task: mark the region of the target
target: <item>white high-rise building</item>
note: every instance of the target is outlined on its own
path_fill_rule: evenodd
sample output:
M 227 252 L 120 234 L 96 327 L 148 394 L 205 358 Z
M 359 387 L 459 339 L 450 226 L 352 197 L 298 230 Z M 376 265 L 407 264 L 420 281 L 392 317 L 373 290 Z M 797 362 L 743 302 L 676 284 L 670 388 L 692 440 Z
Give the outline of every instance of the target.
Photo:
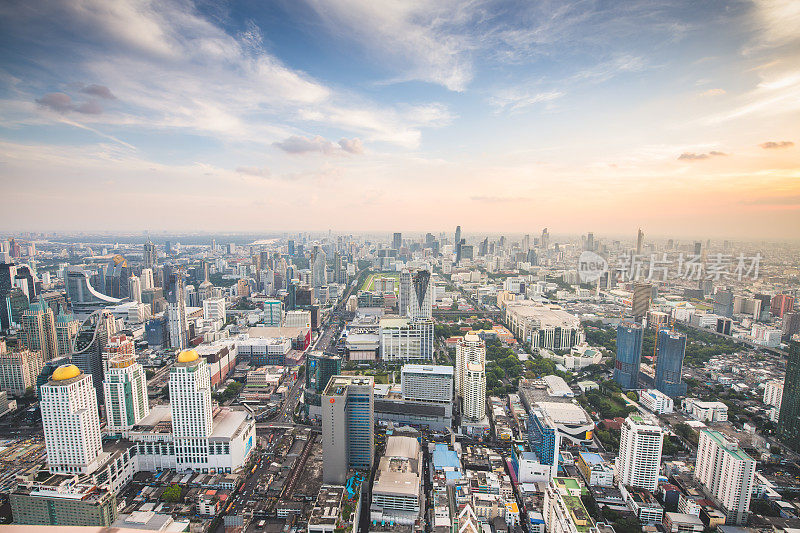
M 153 272 L 151 268 L 145 268 L 141 270 L 140 280 L 142 289 L 154 289 L 154 281 Z
M 170 340 L 170 346 L 174 349 L 182 349 L 186 347 L 188 343 L 187 337 L 188 333 L 188 323 L 186 313 L 185 303 L 182 298 L 178 302 L 169 304 L 167 308 L 167 312 Z
M 175 364 L 170 370 L 169 385 L 169 393 L 176 460 L 179 471 L 190 467 L 194 464 L 202 465 L 207 462 L 209 439 L 212 433 L 212 404 L 210 374 L 206 361 L 194 350 L 188 350 L 180 353 Z
M 768 405 L 775 406 L 779 412 L 781 406 L 784 384 L 783 380 L 773 380 L 766 382 L 763 398 L 763 402 Z
M 464 382 L 463 403 L 462 416 L 467 419 L 480 421 L 484 419 L 486 415 L 486 386 L 485 365 L 481 363 L 467 363 Z
M 453 366 L 407 364 L 402 367 L 401 374 L 401 385 L 402 395 L 405 400 L 451 403 L 453 399 Z
M 412 274 L 408 306 L 408 315 L 413 319 L 432 319 L 432 309 L 434 298 L 434 287 L 431 274 L 429 270 L 419 270 Z
M 694 476 L 723 508 L 728 524 L 745 524 L 748 518 L 756 465 L 756 461 L 738 447 L 738 443 L 719 432 L 710 430 L 701 430 L 699 438 L 697 457 Z
M 469 332 L 456 344 L 456 360 L 454 373 L 456 392 L 459 396 L 463 396 L 464 390 L 464 379 L 466 375 L 466 365 L 470 363 L 477 363 L 485 365 L 485 355 L 486 353 L 484 341 L 474 332 Z
M 327 257 L 325 251 L 318 247 L 315 250 L 311 267 L 311 287 L 316 288 L 327 285 Z
M 407 316 L 408 314 L 411 289 L 412 281 L 410 269 L 405 268 L 400 271 L 399 285 L 398 312 L 399 316 Z
M 107 425 L 107 429 L 109 433 L 127 436 L 127 432 L 136 424 L 149 414 L 146 377 L 143 368 L 136 360 L 136 356 L 132 354 L 126 354 L 112 358 L 109 362 L 109 367 L 105 374 L 104 385 L 104 395 Z
M 628 486 L 644 489 L 652 492 L 657 489 L 663 442 L 663 432 L 661 427 L 637 414 L 630 414 L 621 427 L 620 447 L 615 466 L 615 476 L 618 482 Z
M 210 298 L 203 301 L 203 318 L 206 320 L 212 320 L 214 321 L 219 320 L 225 323 L 226 319 L 226 300 L 223 298 Z
M 128 282 L 129 297 L 133 300 L 137 302 L 142 303 L 142 286 L 140 278 L 134 275 L 131 275 Z
M 51 472 L 55 474 L 88 474 L 94 472 L 100 465 L 99 457 L 103 453 L 96 392 L 90 375 L 83 374 L 76 365 L 62 365 L 55 370 L 48 382 L 41 387 L 41 396 L 40 405 L 43 423 L 48 465 Z

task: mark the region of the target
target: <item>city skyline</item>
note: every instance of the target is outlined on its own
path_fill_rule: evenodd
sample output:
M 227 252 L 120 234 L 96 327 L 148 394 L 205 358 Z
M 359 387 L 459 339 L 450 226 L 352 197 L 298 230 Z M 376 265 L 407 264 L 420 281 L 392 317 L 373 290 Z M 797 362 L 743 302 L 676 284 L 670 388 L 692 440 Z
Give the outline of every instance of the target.
M 179 2 L 9 2 L 0 7 L 4 55 L 0 63 L 0 173 L 6 200 L 0 227 L 76 231 L 95 228 L 102 214 L 104 227 L 116 230 L 255 230 L 281 228 L 345 230 L 364 226 L 422 231 L 459 225 L 501 232 L 550 227 L 564 233 L 628 234 L 641 226 L 647 235 L 690 236 L 704 225 L 710 234 L 742 238 L 796 238 L 800 220 L 800 149 L 796 126 L 800 118 L 800 6 L 791 2 L 660 3 L 636 2 L 606 8 L 577 2 L 528 4 L 494 1 L 380 6 L 369 1 L 302 1 L 262 5 Z M 123 215 L 107 216 L 111 204 Z

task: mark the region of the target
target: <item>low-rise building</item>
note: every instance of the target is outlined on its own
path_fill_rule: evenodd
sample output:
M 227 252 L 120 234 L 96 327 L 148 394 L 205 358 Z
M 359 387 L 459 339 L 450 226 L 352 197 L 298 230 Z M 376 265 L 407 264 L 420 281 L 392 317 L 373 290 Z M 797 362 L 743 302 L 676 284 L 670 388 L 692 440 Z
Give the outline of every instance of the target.
M 117 503 L 115 493 L 92 484 L 79 483 L 76 476 L 53 475 L 40 482 L 21 483 L 9 496 L 14 524 L 26 524 L 76 527 L 81 526 L 110 527 L 117 517 Z
M 639 400 L 642 406 L 654 413 L 663 414 L 669 414 L 674 412 L 674 404 L 673 399 L 656 389 L 648 389 L 640 392 L 639 395 Z
M 722 402 L 716 401 L 704 401 L 694 398 L 687 398 L 683 400 L 682 408 L 685 413 L 694 419 L 703 422 L 723 422 L 728 420 L 728 410 L 727 405 Z
M 579 452 L 577 465 L 588 485 L 594 486 L 611 487 L 614 483 L 614 471 L 613 466 L 606 462 L 600 454 L 589 452 Z

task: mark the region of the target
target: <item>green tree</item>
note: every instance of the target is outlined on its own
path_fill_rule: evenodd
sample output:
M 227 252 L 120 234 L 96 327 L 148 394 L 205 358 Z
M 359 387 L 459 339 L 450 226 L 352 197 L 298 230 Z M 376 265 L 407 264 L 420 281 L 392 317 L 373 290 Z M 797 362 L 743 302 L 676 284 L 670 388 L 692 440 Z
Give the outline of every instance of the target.
M 176 502 L 180 501 L 182 494 L 182 489 L 178 484 L 174 484 L 163 491 L 161 496 L 161 500 L 169 502 Z

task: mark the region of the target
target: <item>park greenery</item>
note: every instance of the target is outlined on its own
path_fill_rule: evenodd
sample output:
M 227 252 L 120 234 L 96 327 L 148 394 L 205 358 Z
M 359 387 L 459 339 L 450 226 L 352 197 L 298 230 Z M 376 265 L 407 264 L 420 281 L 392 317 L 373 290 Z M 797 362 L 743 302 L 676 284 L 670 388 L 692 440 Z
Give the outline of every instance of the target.
M 170 502 L 174 503 L 180 501 L 182 496 L 182 489 L 179 484 L 174 484 L 169 487 L 162 492 L 161 498 L 163 501 Z
M 224 391 L 215 393 L 214 395 L 214 399 L 219 402 L 224 402 L 229 400 L 235 397 L 240 393 L 244 386 L 241 382 L 233 381 L 226 387 Z

